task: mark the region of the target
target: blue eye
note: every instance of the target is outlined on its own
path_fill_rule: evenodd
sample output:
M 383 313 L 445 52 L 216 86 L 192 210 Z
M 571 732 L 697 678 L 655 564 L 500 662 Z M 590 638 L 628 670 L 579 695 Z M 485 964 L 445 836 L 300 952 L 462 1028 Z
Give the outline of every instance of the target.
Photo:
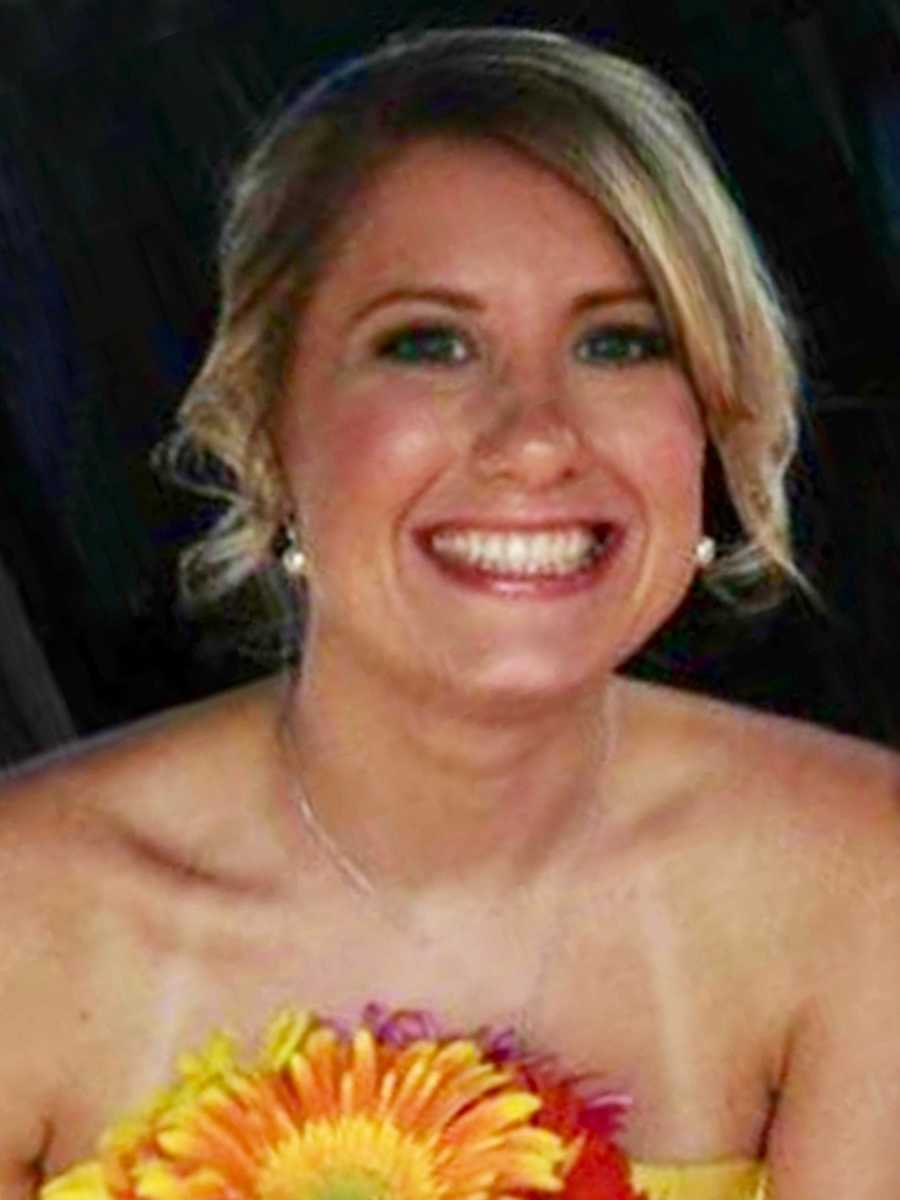
M 597 362 L 619 365 L 667 357 L 671 351 L 667 337 L 659 331 L 627 327 L 598 329 L 591 332 L 580 342 L 575 356 L 581 361 L 590 363 Z
M 406 364 L 427 364 L 452 365 L 464 362 L 468 356 L 468 349 L 463 339 L 451 328 L 440 326 L 420 326 L 403 329 L 380 340 L 377 346 L 378 357 L 391 359 Z

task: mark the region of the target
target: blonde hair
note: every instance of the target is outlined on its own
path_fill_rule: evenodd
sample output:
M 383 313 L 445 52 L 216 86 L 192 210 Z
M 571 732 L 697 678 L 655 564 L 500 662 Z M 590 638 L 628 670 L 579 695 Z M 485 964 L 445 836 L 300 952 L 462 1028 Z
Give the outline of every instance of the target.
M 156 449 L 156 461 L 178 482 L 225 504 L 214 527 L 181 555 L 181 596 L 191 606 L 220 598 L 254 577 L 268 580 L 269 594 L 278 602 L 275 538 L 286 514 L 284 491 L 265 423 L 280 393 L 302 310 L 329 260 L 342 218 L 370 174 L 411 140 L 443 134 L 498 141 L 537 159 L 595 200 L 622 233 L 650 281 L 674 345 L 695 391 L 742 534 L 703 576 L 707 587 L 737 607 L 754 610 L 775 604 L 791 581 L 815 596 L 793 559 L 785 477 L 798 443 L 801 331 L 725 181 L 725 173 L 699 117 L 682 96 L 645 66 L 557 33 L 507 28 L 463 28 L 393 36 L 383 46 L 320 79 L 274 120 L 232 178 L 220 246 L 221 308 L 210 349 L 177 414 L 177 429 Z

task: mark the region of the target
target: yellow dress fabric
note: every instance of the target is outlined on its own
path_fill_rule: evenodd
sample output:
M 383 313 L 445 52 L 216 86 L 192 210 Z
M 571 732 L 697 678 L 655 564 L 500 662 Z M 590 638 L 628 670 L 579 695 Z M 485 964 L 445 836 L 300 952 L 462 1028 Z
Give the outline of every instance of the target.
M 705 1162 L 673 1164 L 647 1163 L 630 1160 L 632 1186 L 645 1192 L 649 1200 L 766 1200 L 768 1193 L 768 1177 L 765 1165 L 761 1160 L 736 1158 Z

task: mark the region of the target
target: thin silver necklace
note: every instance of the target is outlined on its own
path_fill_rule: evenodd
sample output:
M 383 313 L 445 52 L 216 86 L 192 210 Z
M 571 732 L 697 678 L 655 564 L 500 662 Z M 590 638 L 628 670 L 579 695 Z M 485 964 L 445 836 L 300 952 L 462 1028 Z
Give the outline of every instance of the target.
M 354 894 L 376 908 L 382 917 L 404 938 L 411 938 L 420 948 L 434 953 L 435 942 L 388 904 L 365 870 L 346 853 L 324 826 L 315 811 L 296 765 L 299 759 L 299 751 L 289 715 L 290 686 L 289 682 L 278 722 L 278 732 L 283 752 L 288 798 L 291 808 L 298 813 L 302 824 L 325 856 L 336 868 Z M 571 904 L 566 888 L 562 888 L 547 937 L 540 951 L 534 981 L 522 1006 L 518 1009 L 515 1020 L 516 1031 L 524 1038 L 533 1030 L 536 1019 L 534 1002 L 543 986 L 551 966 L 551 952 L 558 943 L 564 921 Z M 587 806 L 579 837 L 569 855 L 566 869 L 571 869 L 579 859 L 586 837 L 592 832 L 598 805 L 592 804 Z M 612 741 L 610 726 L 612 704 L 607 704 L 603 758 L 609 760 Z M 460 967 L 460 959 L 453 963 L 456 972 Z

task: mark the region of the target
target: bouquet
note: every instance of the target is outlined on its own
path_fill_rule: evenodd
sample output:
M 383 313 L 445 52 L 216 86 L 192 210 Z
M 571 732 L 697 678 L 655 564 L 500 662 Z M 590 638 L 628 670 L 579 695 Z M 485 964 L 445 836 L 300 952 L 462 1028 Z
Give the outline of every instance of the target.
M 257 1059 L 242 1064 L 231 1036 L 216 1032 L 201 1051 L 181 1057 L 178 1081 L 102 1136 L 96 1156 L 43 1185 L 40 1200 L 533 1200 L 551 1193 L 573 1200 L 642 1200 L 630 1185 L 628 1159 L 612 1140 L 630 1098 L 614 1093 L 581 1094 L 586 1077 L 562 1078 L 549 1058 L 523 1055 L 512 1030 L 494 1034 L 485 1026 L 469 1037 L 442 1034 L 431 1014 L 369 1004 L 355 1030 L 305 1011 L 285 1010 L 271 1023 Z

